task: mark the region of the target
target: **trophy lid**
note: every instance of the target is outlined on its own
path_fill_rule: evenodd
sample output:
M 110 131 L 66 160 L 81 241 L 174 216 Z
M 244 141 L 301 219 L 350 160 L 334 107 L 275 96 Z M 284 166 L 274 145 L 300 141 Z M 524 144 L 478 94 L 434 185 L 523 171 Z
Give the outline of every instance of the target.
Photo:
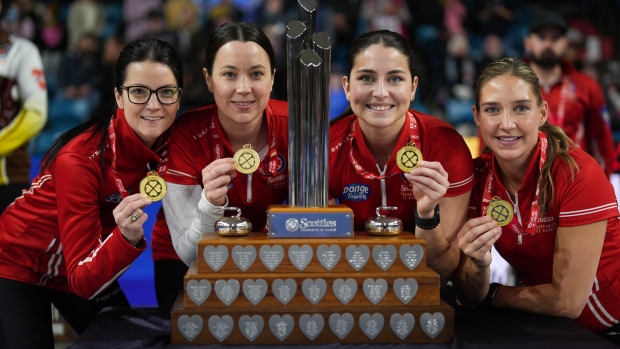
M 240 217 L 241 213 L 241 209 L 236 207 L 227 207 L 223 210 L 236 210 L 237 214 L 230 217 L 223 217 L 219 219 L 215 222 L 214 227 L 216 233 L 222 236 L 245 236 L 249 234 L 252 230 L 252 225 L 250 221 L 245 218 Z
M 398 207 L 390 206 L 379 206 L 376 210 L 377 217 L 369 219 L 365 224 L 365 228 L 367 232 L 373 235 L 382 236 L 390 236 L 399 235 L 402 231 L 402 221 L 395 217 L 389 217 L 381 214 L 380 211 L 391 210 L 396 210 Z

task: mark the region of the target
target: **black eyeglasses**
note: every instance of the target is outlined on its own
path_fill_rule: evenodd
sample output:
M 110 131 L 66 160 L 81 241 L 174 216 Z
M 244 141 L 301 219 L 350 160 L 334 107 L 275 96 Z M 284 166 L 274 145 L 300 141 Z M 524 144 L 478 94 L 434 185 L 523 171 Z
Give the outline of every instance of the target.
M 155 93 L 159 102 L 164 105 L 168 105 L 176 103 L 178 101 L 181 94 L 182 88 L 178 87 L 173 87 L 167 86 L 161 87 L 155 90 L 151 90 L 150 88 L 143 86 L 120 86 L 121 89 L 127 90 L 128 94 L 128 98 L 131 103 L 136 104 L 146 104 L 149 100 L 152 93 Z

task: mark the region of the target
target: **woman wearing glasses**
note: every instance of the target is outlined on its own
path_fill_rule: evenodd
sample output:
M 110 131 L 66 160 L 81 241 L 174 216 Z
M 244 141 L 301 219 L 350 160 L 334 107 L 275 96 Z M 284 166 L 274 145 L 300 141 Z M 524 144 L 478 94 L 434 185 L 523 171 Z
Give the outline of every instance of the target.
M 271 204 L 282 204 L 288 196 L 288 167 L 286 161 L 288 149 L 287 103 L 270 99 L 275 73 L 275 56 L 269 39 L 256 25 L 243 23 L 228 23 L 219 27 L 210 34 L 206 48 L 205 66 L 203 72 L 208 88 L 214 95 L 215 103 L 184 113 L 175 124 L 175 132 L 170 148 L 170 162 L 166 176 L 169 193 L 164 199 L 163 204 L 173 246 L 181 259 L 188 265 L 197 258 L 197 243 L 203 232 L 214 232 L 214 221 L 222 217 L 225 205 L 241 208 L 243 216 L 251 221 L 254 231 L 261 231 L 266 225 L 266 209 Z M 236 170 L 233 157 L 237 151 L 250 149 L 256 152 L 255 157 L 238 161 L 240 166 L 252 164 L 255 168 Z
M 593 331 L 601 333 L 618 326 L 620 314 L 620 229 L 617 204 L 613 189 L 604 172 L 594 159 L 574 146 L 562 130 L 547 121 L 548 108 L 542 97 L 538 78 L 528 65 L 519 60 L 504 58 L 490 64 L 480 76 L 476 89 L 476 103 L 473 107 L 474 117 L 488 150 L 475 161 L 478 188 L 473 191 L 470 212 L 471 220 L 459 231 L 459 246 L 465 254 L 454 279 L 459 301 L 471 306 L 483 302 L 498 307 L 572 318 Z M 490 284 L 491 247 L 494 243 L 497 250 L 515 269 L 522 285 L 513 287 Z
M 146 175 L 155 176 L 167 162 L 167 150 L 171 126 L 178 111 L 182 85 L 182 63 L 170 44 L 156 39 L 145 39 L 130 43 L 122 51 L 115 69 L 115 105 L 111 105 L 110 112 L 67 131 L 56 140 L 45 156 L 39 175 L 35 178 L 30 189 L 12 203 L 0 218 L 0 299 L 0 348 L 54 348 L 50 304 L 55 306 L 78 334 L 84 331 L 100 310 L 107 306 L 129 306 L 116 280 L 146 248 L 142 225 L 148 219 L 143 210 L 152 200 L 140 192 L 140 183 Z

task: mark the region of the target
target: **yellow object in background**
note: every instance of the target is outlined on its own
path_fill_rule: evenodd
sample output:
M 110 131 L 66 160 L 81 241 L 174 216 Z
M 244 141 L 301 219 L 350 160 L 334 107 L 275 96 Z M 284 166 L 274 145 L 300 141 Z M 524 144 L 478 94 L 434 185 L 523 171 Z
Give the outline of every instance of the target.
M 467 136 L 469 137 L 464 137 L 464 139 L 472 155 L 472 158 L 477 158 L 480 154 L 479 148 L 480 146 L 480 141 L 478 137 L 479 136 Z

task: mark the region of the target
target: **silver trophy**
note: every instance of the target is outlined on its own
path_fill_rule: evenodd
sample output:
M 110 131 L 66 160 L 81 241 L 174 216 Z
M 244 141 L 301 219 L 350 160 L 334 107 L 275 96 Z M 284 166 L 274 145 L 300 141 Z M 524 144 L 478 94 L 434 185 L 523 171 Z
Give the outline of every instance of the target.
M 298 0 L 298 20 L 290 20 L 287 26 L 287 92 L 289 107 L 289 188 L 288 205 L 272 205 L 268 211 L 269 237 L 340 237 L 353 235 L 353 215 L 350 209 L 342 205 L 328 205 L 329 99 L 329 87 L 331 56 L 331 40 L 326 32 L 315 33 L 316 25 L 316 9 L 317 5 L 315 0 Z

